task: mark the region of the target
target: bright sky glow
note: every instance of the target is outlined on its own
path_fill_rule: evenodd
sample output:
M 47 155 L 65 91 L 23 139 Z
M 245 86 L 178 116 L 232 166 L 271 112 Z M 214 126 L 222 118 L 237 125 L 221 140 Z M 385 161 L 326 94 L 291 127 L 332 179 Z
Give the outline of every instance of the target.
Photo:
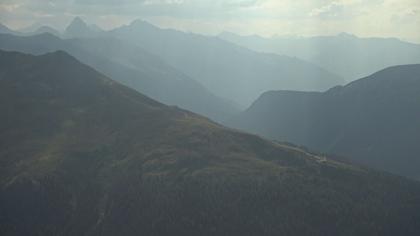
M 76 16 L 80 16 L 88 22 L 96 24 L 103 28 L 108 29 L 127 23 L 135 19 L 144 19 L 160 26 L 206 34 L 216 34 L 222 31 L 229 31 L 241 34 L 257 34 L 266 36 L 275 35 L 292 35 L 301 36 L 328 35 L 346 32 L 365 37 L 395 37 L 414 42 L 420 43 L 420 0 L 414 0 L 55 0 L 0 0 L 0 22 L 14 29 L 26 27 L 33 24 L 49 25 L 59 29 L 63 28 Z

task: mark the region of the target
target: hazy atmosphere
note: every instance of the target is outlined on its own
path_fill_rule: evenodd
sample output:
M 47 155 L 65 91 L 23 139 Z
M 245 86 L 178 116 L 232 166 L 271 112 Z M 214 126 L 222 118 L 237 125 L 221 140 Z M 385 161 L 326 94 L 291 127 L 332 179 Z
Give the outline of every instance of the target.
M 46 24 L 62 30 L 75 16 L 80 16 L 84 19 L 105 29 L 110 29 L 130 22 L 135 19 L 144 19 L 162 27 L 167 27 L 206 34 L 217 34 L 223 31 L 229 31 L 241 34 L 256 34 L 264 36 L 302 36 L 329 35 L 345 32 L 364 37 L 396 37 L 413 42 L 420 42 L 420 31 L 418 26 L 420 22 L 420 1 L 416 0 L 316 0 L 312 1 L 300 0 L 120 0 L 59 0 L 55 1 L 47 0 L 0 0 L 0 21 L 14 29 L 23 28 L 37 24 Z
M 420 0 L 414 0 L 297 0 L 57 0 L 0 0 L 0 236 L 44 235 L 93 236 L 358 236 L 420 236 Z

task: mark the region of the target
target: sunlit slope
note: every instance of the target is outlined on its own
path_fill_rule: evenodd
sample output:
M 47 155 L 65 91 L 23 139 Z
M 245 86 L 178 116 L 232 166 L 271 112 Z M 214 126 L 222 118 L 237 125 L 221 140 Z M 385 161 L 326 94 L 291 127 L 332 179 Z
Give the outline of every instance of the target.
M 258 137 L 227 129 L 189 112 L 160 104 L 107 78 L 63 52 L 34 56 L 11 52 L 0 52 L 0 213 L 0 231 L 2 235 L 280 235 L 418 235 L 420 230 L 417 224 L 420 219 L 420 184 L 403 179 L 332 161 L 306 153 L 300 150 L 266 141 Z

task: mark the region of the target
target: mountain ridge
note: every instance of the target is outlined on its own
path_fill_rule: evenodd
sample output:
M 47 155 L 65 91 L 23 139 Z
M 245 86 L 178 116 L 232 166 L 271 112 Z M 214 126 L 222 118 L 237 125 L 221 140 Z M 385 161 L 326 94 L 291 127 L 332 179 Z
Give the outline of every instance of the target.
M 222 122 L 235 113 L 237 109 L 235 105 L 216 96 L 207 90 L 204 86 L 167 64 L 162 60 L 154 55 L 140 48 L 121 41 L 117 39 L 107 38 L 91 38 L 71 39 L 63 40 L 51 34 L 43 34 L 33 36 L 21 37 L 6 35 L 0 35 L 0 48 L 5 49 L 14 50 L 36 54 L 40 54 L 59 49 L 69 52 L 80 60 L 108 76 L 153 98 L 170 105 L 177 105 L 183 108 L 191 110 L 209 117 L 219 122 Z
M 214 93 L 219 96 L 235 102 L 244 107 L 248 106 L 258 95 L 270 88 L 285 88 L 301 90 L 324 90 L 344 82 L 340 77 L 311 63 L 295 58 L 266 53 L 258 53 L 254 51 L 214 37 L 206 36 L 169 29 L 162 29 L 143 21 L 135 21 L 131 24 L 108 31 L 108 35 L 119 38 L 137 45 L 160 57 L 175 68 L 196 79 Z
M 296 148 L 264 140 L 256 136 L 225 128 L 193 113 L 159 103 L 102 75 L 62 51 L 39 56 L 0 51 L 0 109 L 4 111 L 0 117 L 0 187 L 0 231 L 6 235 L 40 234 L 45 235 L 113 235 L 117 234 L 130 235 L 276 235 L 280 232 L 293 235 L 373 235 L 418 234 L 420 184 L 413 181 L 319 157 Z
M 297 57 L 308 61 L 339 75 L 344 78 L 349 82 L 359 78 L 364 77 L 384 68 L 400 64 L 405 64 L 420 63 L 420 45 L 404 41 L 394 38 L 379 38 L 375 37 L 369 38 L 360 38 L 352 34 L 344 33 L 332 36 L 297 37 L 293 38 L 281 37 L 268 38 L 248 36 L 241 36 L 231 33 L 219 34 L 219 37 L 230 42 L 261 52 L 268 52 Z
M 420 115 L 415 103 L 419 98 L 420 79 L 418 75 L 420 71 L 420 64 L 413 64 L 390 67 L 366 77 L 343 86 L 337 86 L 323 93 L 311 93 L 287 91 L 273 91 L 265 93 L 248 109 L 230 122 L 231 126 L 253 132 L 269 138 L 286 141 L 305 146 L 315 151 L 340 155 L 355 162 L 417 179 L 420 163 L 415 157 L 419 150 L 414 140 L 418 140 L 415 122 Z
M 98 36 L 101 32 L 100 28 L 96 26 L 93 27 L 89 25 L 83 20 L 79 17 L 77 15 L 70 23 L 66 28 L 63 34 L 65 38 L 78 38 L 83 37 L 81 38 L 90 37 L 94 37 Z

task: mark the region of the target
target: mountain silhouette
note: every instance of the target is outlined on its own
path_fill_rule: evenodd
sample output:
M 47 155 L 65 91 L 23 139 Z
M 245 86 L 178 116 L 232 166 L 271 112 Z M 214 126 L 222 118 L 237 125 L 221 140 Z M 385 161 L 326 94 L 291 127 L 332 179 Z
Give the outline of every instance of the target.
M 157 57 L 134 45 L 116 39 L 108 38 L 88 38 L 63 40 L 50 34 L 44 34 L 28 37 L 20 37 L 9 35 L 0 35 L 0 48 L 4 50 L 14 50 L 37 55 L 58 50 L 66 51 L 77 58 L 81 61 L 91 66 L 115 80 L 139 91 L 154 99 L 169 105 L 175 105 L 209 117 L 217 121 L 221 122 L 226 120 L 238 111 L 235 105 L 230 102 L 218 97 L 214 95 L 196 81 L 175 69 Z
M 335 36 L 297 37 L 278 37 L 266 38 L 258 36 L 241 36 L 227 32 L 223 32 L 219 37 L 230 42 L 261 52 L 274 53 L 296 57 L 313 63 L 344 78 L 349 82 L 369 75 L 375 72 L 391 66 L 406 64 L 415 64 L 420 63 L 420 45 L 406 42 L 393 38 L 360 38 L 348 33 L 341 33 Z
M 90 37 L 95 37 L 100 32 L 97 27 L 93 27 L 89 26 L 79 17 L 75 17 L 65 30 L 64 35 L 64 37 L 69 38 L 78 38 L 83 37 L 81 38 Z
M 31 32 L 32 35 L 36 35 L 46 33 L 48 33 L 58 37 L 62 34 L 57 30 L 51 27 L 47 26 L 41 26 L 33 32 Z
M 15 34 L 13 35 L 19 34 L 19 33 L 12 30 L 5 25 L 0 23 L 0 34 Z
M 306 146 L 312 150 L 340 155 L 349 160 L 392 172 L 397 174 L 420 179 L 420 160 L 418 156 L 420 149 L 416 140 L 420 140 L 420 128 L 417 124 L 420 117 L 420 110 L 418 106 L 420 99 L 420 65 L 404 65 L 387 68 L 370 76 L 353 82 L 343 87 L 336 87 L 324 93 L 315 92 L 273 91 L 264 94 L 246 111 L 239 115 L 230 122 L 232 126 L 260 134 L 269 138 L 286 141 Z
M 107 34 L 133 43 L 158 56 L 177 69 L 197 80 L 215 94 L 232 101 L 244 107 L 248 106 L 263 92 L 273 89 L 287 89 L 311 91 L 323 91 L 344 82 L 340 77 L 300 59 L 272 54 L 258 53 L 214 37 L 200 35 L 168 29 L 162 29 L 144 21 L 138 20 L 128 25 L 112 30 Z
M 420 185 L 416 182 L 326 159 L 286 145 L 269 142 L 255 136 L 224 128 L 190 112 L 161 104 L 104 76 L 62 51 L 37 56 L 1 51 L 0 56 L 0 147 L 0 230 L 3 235 L 206 235 L 277 235 L 281 232 L 292 235 L 416 235 L 420 232 L 417 223 L 420 219 Z

